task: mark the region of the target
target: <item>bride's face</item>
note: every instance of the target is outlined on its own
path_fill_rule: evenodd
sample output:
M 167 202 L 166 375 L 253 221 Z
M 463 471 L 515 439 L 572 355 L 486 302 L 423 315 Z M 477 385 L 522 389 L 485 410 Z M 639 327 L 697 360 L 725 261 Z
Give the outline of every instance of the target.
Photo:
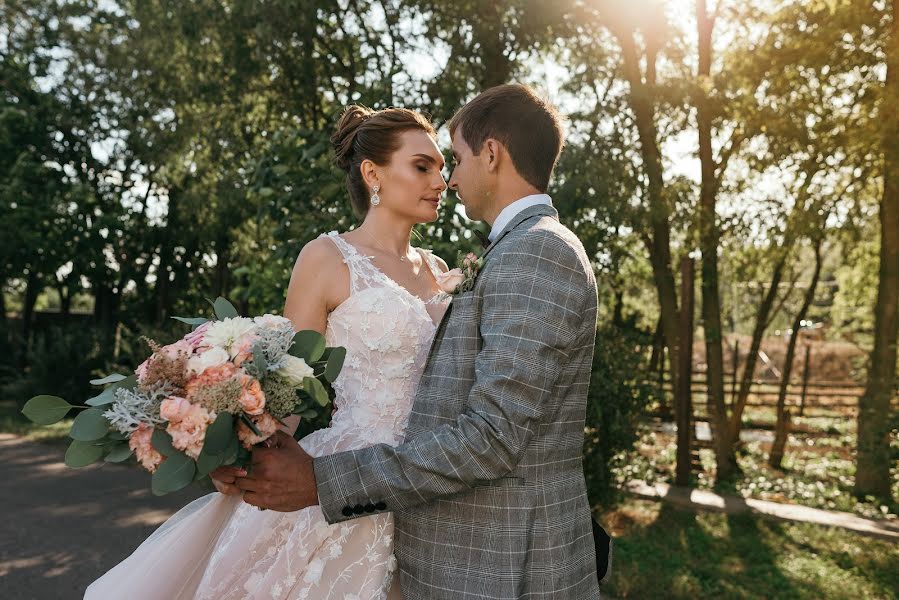
M 421 130 L 411 130 L 400 134 L 401 145 L 391 158 L 390 163 L 381 169 L 381 189 L 379 193 L 381 200 L 381 207 L 393 211 L 399 217 L 406 218 L 418 223 L 436 221 L 443 193 L 448 188 L 442 173 L 445 161 L 435 142 L 430 135 Z

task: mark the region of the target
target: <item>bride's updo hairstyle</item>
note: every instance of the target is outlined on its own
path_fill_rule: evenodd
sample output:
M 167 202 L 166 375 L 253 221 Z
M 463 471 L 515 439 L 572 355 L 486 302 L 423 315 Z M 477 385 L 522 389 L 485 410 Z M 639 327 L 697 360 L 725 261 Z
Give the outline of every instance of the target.
M 337 165 L 346 172 L 346 181 L 353 210 L 357 217 L 363 220 L 370 207 L 370 192 L 362 176 L 360 167 L 362 162 L 367 159 L 380 166 L 389 164 L 392 156 L 400 146 L 400 135 L 406 131 L 419 129 L 436 138 L 436 132 L 428 120 L 419 113 L 403 108 L 389 108 L 376 111 L 363 106 L 354 104 L 347 107 L 338 121 L 335 132 L 331 137 Z

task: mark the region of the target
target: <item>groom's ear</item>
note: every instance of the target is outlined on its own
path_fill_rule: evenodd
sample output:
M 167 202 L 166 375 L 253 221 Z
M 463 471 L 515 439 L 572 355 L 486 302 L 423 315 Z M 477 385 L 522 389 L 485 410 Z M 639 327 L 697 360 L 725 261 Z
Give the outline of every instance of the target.
M 487 172 L 496 172 L 498 168 L 503 148 L 501 144 L 496 140 L 492 138 L 489 138 L 483 142 L 481 153 Z

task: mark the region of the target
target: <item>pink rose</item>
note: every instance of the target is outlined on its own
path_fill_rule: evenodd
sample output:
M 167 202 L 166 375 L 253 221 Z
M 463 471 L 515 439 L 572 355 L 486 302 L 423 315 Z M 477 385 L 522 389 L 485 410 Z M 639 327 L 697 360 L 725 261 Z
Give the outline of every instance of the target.
M 152 446 L 151 439 L 153 431 L 153 427 L 145 423 L 141 423 L 136 430 L 132 432 L 129 438 L 129 446 L 142 466 L 150 472 L 154 472 L 163 459 L 162 455 Z
M 474 264 L 477 262 L 478 258 L 475 254 L 470 252 L 464 257 L 463 264 L 466 268 L 470 268 Z
M 164 419 L 171 422 L 176 422 L 181 420 L 186 417 L 193 405 L 186 399 L 181 397 L 173 396 L 162 401 L 160 405 L 160 416 Z
M 453 293 L 466 277 L 460 268 L 456 268 L 444 273 L 438 274 L 436 277 L 439 287 L 446 293 Z
M 143 382 L 146 376 L 149 365 L 150 357 L 139 365 L 135 371 L 137 378 L 139 384 Z
M 242 388 L 239 402 L 246 413 L 252 415 L 259 415 L 263 413 L 265 402 L 265 397 L 260 385 L 259 381 L 245 374 L 242 378 Z
M 207 321 L 191 332 L 186 335 L 182 340 L 191 350 L 198 348 L 204 343 L 204 335 L 211 323 Z

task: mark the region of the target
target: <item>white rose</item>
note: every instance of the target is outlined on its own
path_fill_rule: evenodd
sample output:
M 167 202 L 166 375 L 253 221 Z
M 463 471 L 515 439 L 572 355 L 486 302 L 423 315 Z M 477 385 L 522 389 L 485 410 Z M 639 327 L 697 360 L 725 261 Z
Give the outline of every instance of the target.
M 189 371 L 194 374 L 199 374 L 209 368 L 219 366 L 230 360 L 229 354 L 223 348 L 215 346 L 198 355 L 195 355 L 189 358 L 187 366 Z
M 314 377 L 314 370 L 306 363 L 304 359 L 289 355 L 285 355 L 282 359 L 280 368 L 275 372 L 285 379 L 292 385 L 297 386 L 301 386 L 304 378 L 310 377 Z
M 272 328 L 291 324 L 290 320 L 282 316 L 268 314 L 255 317 L 253 320 L 256 325 L 262 327 L 267 327 Z

